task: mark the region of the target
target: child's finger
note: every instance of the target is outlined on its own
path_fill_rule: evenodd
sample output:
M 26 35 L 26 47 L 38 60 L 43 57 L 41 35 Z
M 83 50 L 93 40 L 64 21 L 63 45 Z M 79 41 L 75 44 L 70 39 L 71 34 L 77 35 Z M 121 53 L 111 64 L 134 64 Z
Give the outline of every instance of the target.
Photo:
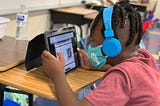
M 57 52 L 58 56 L 59 56 L 59 60 L 64 63 L 65 63 L 64 55 L 60 52 Z

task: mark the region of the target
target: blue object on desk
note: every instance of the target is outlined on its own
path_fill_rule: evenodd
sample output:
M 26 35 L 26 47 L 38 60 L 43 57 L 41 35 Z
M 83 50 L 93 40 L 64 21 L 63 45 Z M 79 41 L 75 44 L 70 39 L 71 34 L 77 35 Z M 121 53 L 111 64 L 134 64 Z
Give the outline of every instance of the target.
M 4 106 L 19 106 L 21 105 L 17 103 L 8 99 L 7 99 L 5 100 L 4 101 Z

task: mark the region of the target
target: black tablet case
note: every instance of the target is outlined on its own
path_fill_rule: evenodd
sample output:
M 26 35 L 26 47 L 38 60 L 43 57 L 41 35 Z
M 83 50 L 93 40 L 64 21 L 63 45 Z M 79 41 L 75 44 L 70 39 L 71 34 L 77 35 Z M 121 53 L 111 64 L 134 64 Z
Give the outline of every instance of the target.
M 43 51 L 44 50 L 46 49 L 44 39 L 44 33 L 38 35 L 37 36 L 30 41 L 29 41 L 26 54 L 25 61 L 25 66 L 27 70 L 28 71 L 34 68 L 38 67 L 42 65 L 42 62 L 41 55 Z

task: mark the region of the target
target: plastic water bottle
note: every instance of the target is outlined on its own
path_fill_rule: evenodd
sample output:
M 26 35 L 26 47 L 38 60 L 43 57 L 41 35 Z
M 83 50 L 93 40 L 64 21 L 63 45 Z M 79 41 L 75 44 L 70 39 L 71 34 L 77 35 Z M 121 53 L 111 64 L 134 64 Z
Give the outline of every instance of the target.
M 17 23 L 16 32 L 16 37 L 14 37 L 18 40 L 27 40 L 27 32 L 28 18 L 28 11 L 26 7 L 24 6 L 26 5 L 21 5 L 21 9 L 20 10 L 17 14 L 16 19 Z

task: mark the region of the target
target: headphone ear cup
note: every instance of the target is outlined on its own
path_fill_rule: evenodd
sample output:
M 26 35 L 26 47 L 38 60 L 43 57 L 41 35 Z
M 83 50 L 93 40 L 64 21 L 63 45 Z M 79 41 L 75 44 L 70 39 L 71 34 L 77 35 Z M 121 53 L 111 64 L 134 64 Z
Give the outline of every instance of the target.
M 121 44 L 119 40 L 114 38 L 107 38 L 103 41 L 102 46 L 102 50 L 105 55 L 109 57 L 115 57 L 119 55 L 121 51 L 122 47 L 121 48 Z

